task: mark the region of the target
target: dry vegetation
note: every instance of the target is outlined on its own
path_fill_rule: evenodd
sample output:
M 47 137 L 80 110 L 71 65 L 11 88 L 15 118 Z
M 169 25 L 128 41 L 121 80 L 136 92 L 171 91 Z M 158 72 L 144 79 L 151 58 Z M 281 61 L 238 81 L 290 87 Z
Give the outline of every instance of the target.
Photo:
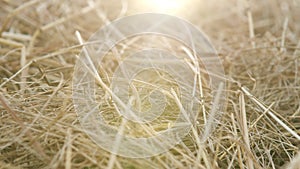
M 0 168 L 86 168 L 104 168 L 108 166 L 114 168 L 259 168 L 276 168 L 285 167 L 299 153 L 300 141 L 296 137 L 300 135 L 300 12 L 300 1 L 294 0 L 282 1 L 278 0 L 250 1 L 242 0 L 218 1 L 214 0 L 209 2 L 201 1 L 187 5 L 179 15 L 187 19 L 200 28 L 206 33 L 216 48 L 223 62 L 227 81 L 226 87 L 227 99 L 225 111 L 219 120 L 216 128 L 207 141 L 199 147 L 194 134 L 190 133 L 184 141 L 168 152 L 154 157 L 142 159 L 131 159 L 117 156 L 115 160 L 111 154 L 98 146 L 83 132 L 77 119 L 72 100 L 72 77 L 77 54 L 80 54 L 81 47 L 75 35 L 77 29 L 85 40 L 106 23 L 119 17 L 136 13 L 150 11 L 131 0 L 96 1 L 98 0 L 82 1 L 54 0 L 50 1 L 40 0 L 21 1 L 15 0 L 2 0 L 0 4 Z M 295 169 L 299 168 L 299 155 L 289 167 Z M 248 96 L 246 92 L 241 90 L 240 85 L 247 87 L 249 92 L 255 97 Z M 278 121 L 283 123 L 295 133 L 285 129 Z M 279 118 L 276 122 L 269 114 L 275 115 Z M 201 130 L 201 126 L 197 126 L 197 130 Z

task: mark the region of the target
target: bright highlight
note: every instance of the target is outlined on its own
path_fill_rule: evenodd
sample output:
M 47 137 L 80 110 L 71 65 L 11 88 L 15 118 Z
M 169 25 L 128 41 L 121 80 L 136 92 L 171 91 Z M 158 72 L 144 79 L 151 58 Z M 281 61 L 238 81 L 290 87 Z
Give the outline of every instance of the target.
M 186 1 L 182 0 L 149 0 L 148 2 L 147 0 L 147 5 L 148 5 L 152 7 L 156 10 L 163 13 L 176 13 L 180 11 L 183 7 L 184 6 Z

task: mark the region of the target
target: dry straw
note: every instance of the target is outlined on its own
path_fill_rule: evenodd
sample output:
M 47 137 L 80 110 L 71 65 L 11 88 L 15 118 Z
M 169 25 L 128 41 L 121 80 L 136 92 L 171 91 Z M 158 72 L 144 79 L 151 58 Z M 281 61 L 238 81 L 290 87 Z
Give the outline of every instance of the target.
M 200 111 L 195 126 L 182 142 L 168 152 L 154 157 L 142 159 L 130 159 L 112 155 L 99 147 L 84 133 L 77 119 L 72 102 L 72 76 L 76 58 L 82 47 L 76 39 L 75 30 L 81 32 L 82 39 L 87 40 L 90 35 L 106 23 L 119 17 L 143 11 L 141 6 L 134 6 L 135 2 L 131 0 L 96 1 L 63 1 L 59 0 L 49 1 L 38 0 L 24 1 L 13 1 L 5 0 L 0 2 L 0 132 L 0 168 L 165 168 L 278 168 L 282 167 L 299 168 L 299 153 L 300 107 L 300 12 L 300 2 L 296 0 L 279 1 L 232 1 L 224 2 L 206 1 L 194 2 L 189 9 L 189 13 L 177 14 L 189 19 L 194 24 L 202 28 L 216 47 L 223 62 L 227 82 L 225 90 L 227 94 L 226 108 L 220 117 L 213 133 L 202 142 L 201 138 L 204 128 L 203 123 L 205 118 Z M 205 107 L 200 109 L 212 113 L 212 100 L 204 69 L 201 76 Z M 171 46 L 177 43 L 160 43 L 166 41 L 162 40 L 157 44 L 178 52 L 187 53 L 181 46 Z M 126 44 L 118 47 L 133 51 L 141 47 L 141 43 L 136 43 L 134 38 Z M 107 68 L 114 66 L 115 62 L 107 62 Z M 112 107 L 106 107 L 107 112 L 111 112 Z M 161 122 L 161 128 L 165 128 Z

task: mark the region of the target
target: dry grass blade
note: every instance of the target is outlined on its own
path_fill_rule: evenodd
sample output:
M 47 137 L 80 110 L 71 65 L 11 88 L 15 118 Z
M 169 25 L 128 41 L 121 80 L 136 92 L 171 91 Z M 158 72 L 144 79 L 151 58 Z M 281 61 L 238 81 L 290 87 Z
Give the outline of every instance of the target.
M 300 141 L 300 137 L 297 133 L 281 120 L 272 112 L 272 109 L 267 110 L 269 109 L 264 105 L 264 104 L 253 96 L 245 87 L 241 87 L 241 90 L 253 101 L 261 108 L 262 108 L 264 112 L 265 111 L 277 122 L 284 128 L 299 141 Z
M 27 128 L 24 124 L 24 123 L 17 115 L 15 111 L 11 109 L 11 108 L 8 104 L 4 96 L 0 93 L 0 101 L 3 107 L 10 113 L 14 120 L 14 121 L 20 125 L 22 130 L 26 131 L 25 134 L 30 138 L 34 137 L 33 136 L 30 131 L 27 130 L 26 128 Z M 39 142 L 34 141 L 33 143 L 29 143 L 29 146 L 32 146 L 32 149 L 35 150 L 35 154 L 37 158 L 38 158 L 42 157 L 42 159 L 48 161 L 49 159 L 49 158 L 45 153 L 45 152 Z M 31 144 L 33 145 L 30 145 Z
M 239 120 L 241 120 L 240 124 L 241 128 L 242 132 L 241 130 L 244 140 L 245 146 L 248 150 L 250 153 L 250 144 L 248 128 L 247 119 L 245 103 L 245 101 L 243 93 L 241 93 L 240 96 L 240 109 L 241 117 L 243 117 Z M 254 155 L 252 155 L 248 158 L 247 159 L 247 168 L 251 169 L 255 168 L 254 167 L 252 159 L 252 156 Z

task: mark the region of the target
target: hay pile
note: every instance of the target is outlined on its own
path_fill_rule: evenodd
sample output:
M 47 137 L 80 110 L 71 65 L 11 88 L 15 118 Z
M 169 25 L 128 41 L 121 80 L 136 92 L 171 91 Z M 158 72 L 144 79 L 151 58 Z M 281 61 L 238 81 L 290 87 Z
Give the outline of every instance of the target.
M 113 156 L 96 145 L 82 130 L 73 107 L 72 98 L 72 80 L 73 70 L 76 60 L 76 55 L 80 53 L 81 48 L 74 32 L 78 30 L 84 40 L 106 23 L 119 17 L 140 12 L 155 11 L 155 9 L 147 9 L 133 0 L 93 1 L 77 1 L 57 0 L 49 1 L 37 0 L 23 1 L 5 0 L 0 2 L 0 139 L 0 168 L 104 168 L 108 166 L 115 168 L 258 168 L 278 168 L 284 166 L 295 157 L 299 151 L 300 143 L 295 137 L 270 116 L 268 112 L 275 114 L 280 120 L 299 135 L 300 125 L 300 9 L 300 2 L 296 0 L 277 1 L 234 1 L 222 2 L 213 0 L 209 2 L 203 1 L 195 2 L 186 5 L 178 16 L 184 17 L 203 30 L 208 36 L 218 51 L 225 69 L 227 82 L 226 86 L 227 98 L 226 109 L 215 130 L 206 143 L 199 148 L 195 141 L 197 136 L 190 133 L 182 142 L 169 152 L 154 157 L 143 159 L 131 159 Z M 254 97 L 249 97 L 239 88 L 242 83 Z M 294 168 L 300 167 L 295 163 Z

